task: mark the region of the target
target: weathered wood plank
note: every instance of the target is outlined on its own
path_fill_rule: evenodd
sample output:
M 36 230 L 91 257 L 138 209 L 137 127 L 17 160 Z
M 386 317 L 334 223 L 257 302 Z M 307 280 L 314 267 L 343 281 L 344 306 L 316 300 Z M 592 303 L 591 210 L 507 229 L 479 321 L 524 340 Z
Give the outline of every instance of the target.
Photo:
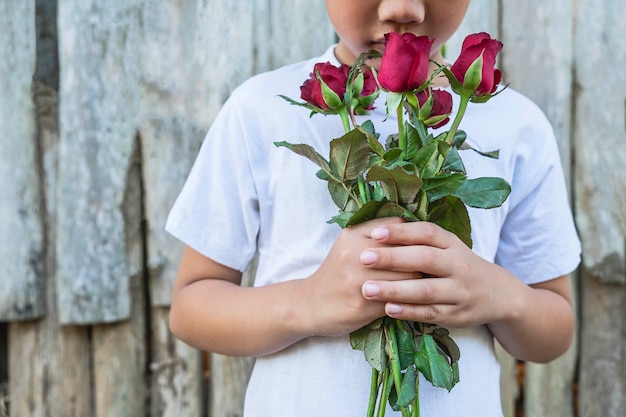
M 622 416 L 626 407 L 626 267 L 624 252 L 626 244 L 626 180 L 622 171 L 626 163 L 626 154 L 623 150 L 626 143 L 626 93 L 623 87 L 626 83 L 626 54 L 624 54 L 623 35 L 626 31 L 626 3 L 615 0 L 606 0 L 601 6 L 590 0 L 579 1 L 576 16 L 576 83 L 578 87 L 575 116 L 576 218 L 584 249 L 584 262 L 582 270 L 582 317 L 580 365 L 580 416 Z
M 145 416 L 147 392 L 145 376 L 149 343 L 146 339 L 148 332 L 145 314 L 145 284 L 143 265 L 143 219 L 141 171 L 138 144 L 136 142 L 133 157 L 133 164 L 128 177 L 127 191 L 124 200 L 125 235 L 128 264 L 132 274 L 130 282 L 131 288 L 131 315 L 129 320 L 119 323 L 93 326 L 92 334 L 93 354 L 93 380 L 95 403 L 94 417 L 128 417 Z
M 252 369 L 254 362 L 254 358 L 240 358 L 232 357 L 216 354 L 211 354 L 210 358 L 211 370 L 211 385 L 209 398 L 209 417 L 241 417 L 243 414 L 243 407 L 246 388 Z
M 503 3 L 502 23 L 503 31 L 501 38 L 505 46 L 502 52 L 502 67 L 506 81 L 510 83 L 511 87 L 521 92 L 533 100 L 545 112 L 553 127 L 557 138 L 565 175 L 569 179 L 571 114 L 572 92 L 573 38 L 573 13 L 572 2 L 568 0 L 557 0 L 549 2 L 507 2 Z
M 204 382 L 202 374 L 202 359 L 199 351 L 185 344 L 173 336 L 169 330 L 169 308 L 153 307 L 152 312 L 152 328 L 153 354 L 150 369 L 152 371 L 150 401 L 151 406 L 150 417 L 159 417 L 199 416 L 203 415 Z
M 183 246 L 165 231 L 164 226 L 167 215 L 186 178 L 203 138 L 215 115 L 232 89 L 251 74 L 253 62 L 253 46 L 254 10 L 247 4 L 236 2 L 220 2 L 200 3 L 193 1 L 177 2 L 148 2 L 143 11 L 141 94 L 141 118 L 139 127 L 142 144 L 144 179 L 146 184 L 145 200 L 148 229 L 148 263 L 150 271 L 150 288 L 152 306 L 169 306 L 173 284 Z
M 503 50 L 501 63 L 506 81 L 514 88 L 532 99 L 545 112 L 553 127 L 557 138 L 566 180 L 570 175 L 571 120 L 573 44 L 573 16 L 572 3 L 568 0 L 561 0 L 548 3 L 534 2 L 503 2 L 501 26 L 503 30 L 501 38 L 505 46 Z M 575 343 L 567 354 L 547 365 L 529 363 L 525 364 L 524 409 L 528 415 L 540 417 L 556 416 L 569 417 L 574 416 L 573 403 L 573 388 L 577 354 Z
M 619 69 L 626 67 L 626 56 L 622 40 L 626 29 L 626 3 L 617 1 L 606 1 L 604 6 L 600 7 L 591 0 L 579 2 L 577 15 L 576 72 L 579 92 L 576 102 L 576 130 L 575 141 L 577 173 L 576 177 L 577 213 L 576 218 L 585 249 L 584 266 L 595 276 L 606 283 L 626 284 L 626 264 L 624 260 L 626 229 L 626 200 L 623 195 L 626 188 L 626 178 L 621 170 L 626 164 L 626 154 L 622 151 L 626 142 L 625 98 L 626 72 Z
M 579 417 L 593 417 L 597 416 L 622 417 L 626 408 L 626 324 L 624 306 L 626 306 L 626 289 L 622 286 L 602 284 L 598 276 L 590 275 L 587 270 L 583 270 L 582 278 L 584 288 L 582 302 L 583 311 L 582 316 L 582 326 L 580 362 L 579 403 Z
M 137 49 L 139 44 L 136 34 L 139 23 L 138 1 L 119 0 L 103 3 L 98 1 L 60 0 L 58 4 L 59 40 L 60 59 L 62 63 L 60 86 L 61 101 L 60 118 L 58 241 L 58 300 L 61 322 L 66 323 L 82 323 L 111 322 L 128 318 L 130 313 L 129 277 L 124 236 L 125 226 L 122 210 L 134 139 L 137 110 Z
M 323 2 L 313 2 L 305 0 L 257 0 L 257 14 L 260 18 L 257 22 L 257 35 L 255 39 L 255 47 L 258 52 L 255 56 L 255 72 L 279 67 L 286 64 L 313 57 L 322 54 L 335 40 L 334 30 L 328 18 Z
M 58 313 L 56 305 L 55 264 L 55 236 L 56 201 L 55 197 L 56 183 L 58 129 L 57 122 L 58 97 L 55 91 L 36 82 L 34 89 L 34 101 L 36 105 L 40 146 L 42 150 L 42 180 L 45 185 L 45 212 L 47 241 L 42 262 L 42 274 L 45 278 L 47 313 L 42 320 L 9 324 L 9 384 L 11 415 L 16 416 L 44 417 L 51 416 L 78 417 L 91 415 L 92 394 L 90 390 L 90 351 L 88 327 L 61 326 L 58 321 Z
M 34 108 L 31 96 L 31 86 L 36 57 L 35 0 L 9 0 L 0 3 L 0 90 L 2 94 L 0 101 L 0 287 L 0 320 L 17 320 L 30 319 L 41 316 L 46 310 L 41 285 L 41 263 L 43 236 L 40 189 Z

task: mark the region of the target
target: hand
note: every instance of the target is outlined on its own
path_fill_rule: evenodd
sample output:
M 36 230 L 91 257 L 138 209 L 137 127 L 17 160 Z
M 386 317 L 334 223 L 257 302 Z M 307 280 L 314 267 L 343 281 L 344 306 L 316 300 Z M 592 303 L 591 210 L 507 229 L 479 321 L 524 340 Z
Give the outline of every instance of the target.
M 409 281 L 422 277 L 420 273 L 414 272 L 409 269 L 405 270 L 366 267 L 359 258 L 364 251 L 371 248 L 381 249 L 386 245 L 372 240 L 372 229 L 398 224 L 402 221 L 398 218 L 387 218 L 370 221 L 342 230 L 324 261 L 315 273 L 305 280 L 305 289 L 303 295 L 303 307 L 306 311 L 307 320 L 312 328 L 308 331 L 314 335 L 336 336 L 349 333 L 385 315 L 385 302 L 375 299 L 367 300 L 362 293 L 363 284 L 368 281 Z
M 431 323 L 452 327 L 469 327 L 492 322 L 503 318 L 506 313 L 506 303 L 511 300 L 510 281 L 502 268 L 484 260 L 474 253 L 453 234 L 430 222 L 384 224 L 371 230 L 374 242 L 385 245 L 372 246 L 361 253 L 361 262 L 369 269 L 412 273 L 414 279 L 422 275 L 412 271 L 421 271 L 425 276 L 420 279 L 388 280 L 378 277 L 363 283 L 363 295 L 367 300 L 385 302 L 386 315 L 400 319 Z

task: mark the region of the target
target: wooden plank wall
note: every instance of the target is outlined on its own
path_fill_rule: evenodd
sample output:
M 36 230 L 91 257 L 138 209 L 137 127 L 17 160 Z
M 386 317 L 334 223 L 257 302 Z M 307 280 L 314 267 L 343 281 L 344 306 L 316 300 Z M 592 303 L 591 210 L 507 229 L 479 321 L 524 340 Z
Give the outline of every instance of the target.
M 173 338 L 168 329 L 168 301 L 182 246 L 163 231 L 166 215 L 188 172 L 206 130 L 232 89 L 252 74 L 321 53 L 335 39 L 321 2 L 298 0 L 252 0 L 243 2 L 194 0 L 2 0 L 0 8 L 0 228 L 0 416 L 197 416 L 216 417 L 241 415 L 242 397 L 253 359 L 203 354 Z M 519 363 L 501 351 L 503 403 L 506 417 L 513 417 L 520 403 L 528 417 L 622 416 L 626 403 L 626 277 L 624 253 L 626 242 L 626 181 L 621 171 L 626 163 L 626 51 L 622 41 L 626 30 L 626 3 L 616 0 L 567 0 L 514 2 L 473 0 L 460 32 L 448 43 L 447 54 L 453 59 L 465 34 L 484 30 L 503 40 L 505 47 L 499 63 L 506 81 L 535 100 L 554 125 L 584 250 L 584 263 L 572 281 L 577 291 L 578 339 L 567 354 L 548 365 L 524 364 L 524 386 L 518 386 Z

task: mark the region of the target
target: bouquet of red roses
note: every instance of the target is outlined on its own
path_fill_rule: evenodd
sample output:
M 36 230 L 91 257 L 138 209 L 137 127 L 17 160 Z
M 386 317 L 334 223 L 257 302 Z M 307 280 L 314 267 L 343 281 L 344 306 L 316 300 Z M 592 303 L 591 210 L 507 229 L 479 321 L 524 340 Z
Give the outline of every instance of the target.
M 470 220 L 466 206 L 486 209 L 500 206 L 510 194 L 510 186 L 504 179 L 489 177 L 468 179 L 459 150 L 473 149 L 465 143 L 466 134 L 458 127 L 469 103 L 483 103 L 495 96 L 502 75 L 494 65 L 502 44 L 485 33 L 471 34 L 464 40 L 460 56 L 449 68 L 438 62 L 436 70 L 429 75 L 430 53 L 433 41 L 424 36 L 390 33 L 385 36 L 385 52 L 369 51 L 360 55 L 352 66 L 317 63 L 310 77 L 301 87 L 302 103 L 283 96 L 290 103 L 308 108 L 313 114 L 338 114 L 343 121 L 345 135 L 330 141 L 329 159 L 325 158 L 309 145 L 275 142 L 309 159 L 320 167 L 318 178 L 327 181 L 330 195 L 340 212 L 330 220 L 343 228 L 376 218 L 397 216 L 409 221 L 430 221 L 455 234 L 468 246 L 472 246 Z M 459 380 L 458 365 L 460 350 L 446 329 L 433 324 L 410 322 L 384 317 L 350 334 L 352 348 L 363 350 L 372 371 L 368 416 L 384 416 L 387 403 L 405 417 L 419 416 L 419 374 L 435 386 L 451 390 Z M 372 121 L 357 124 L 356 115 L 368 115 L 381 91 L 385 91 L 387 116 L 396 114 L 399 131 L 381 143 Z M 460 96 L 458 108 L 450 129 L 435 136 L 431 131 L 449 123 L 453 105 L 452 96 L 447 90 L 433 88 L 433 80 L 442 74 L 448 79 L 452 92 Z M 373 58 L 381 58 L 379 70 L 375 70 L 369 63 Z M 498 158 L 498 151 L 483 152 L 475 151 L 486 157 Z

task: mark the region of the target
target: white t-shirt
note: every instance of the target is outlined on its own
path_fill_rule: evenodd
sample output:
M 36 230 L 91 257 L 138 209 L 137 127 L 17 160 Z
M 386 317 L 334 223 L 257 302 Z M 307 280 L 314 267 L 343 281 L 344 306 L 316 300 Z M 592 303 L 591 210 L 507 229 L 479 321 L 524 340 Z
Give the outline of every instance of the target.
M 288 104 L 279 94 L 299 100 L 299 86 L 308 78 L 316 61 L 338 64 L 331 47 L 323 56 L 253 77 L 234 91 L 209 131 L 186 183 L 168 218 L 166 229 L 190 247 L 224 265 L 243 271 L 258 250 L 259 263 L 254 285 L 259 286 L 308 276 L 318 268 L 341 229 L 337 225 L 325 223 L 338 212 L 329 195 L 326 182 L 315 177 L 318 168 L 312 162 L 284 148 L 277 148 L 273 142 L 307 143 L 327 157 L 329 140 L 344 134 L 339 116 L 309 115 L 309 110 Z M 509 88 L 486 104 L 471 104 L 460 127 L 468 133 L 468 143 L 482 151 L 500 150 L 500 158 L 496 160 L 483 157 L 472 151 L 461 152 L 469 177 L 494 176 L 505 178 L 512 185 L 512 193 L 500 208 L 488 210 L 470 209 L 474 250 L 479 256 L 502 265 L 528 284 L 542 282 L 572 272 L 579 263 L 580 247 L 569 206 L 556 142 L 550 125 L 542 113 L 531 101 Z M 274 354 L 258 358 L 247 390 L 244 417 L 361 417 L 365 415 L 369 393 L 370 369 L 361 351 L 352 350 L 347 337 L 312 337 Z M 494 353 L 492 336 L 485 325 L 474 328 L 450 330 L 461 351 L 460 382 L 449 392 L 422 380 L 420 393 L 422 416 L 462 416 L 469 417 L 501 416 L 498 363 Z M 385 120 L 383 96 L 377 102 L 377 109 L 360 121 L 371 119 L 383 138 L 397 130 L 395 119 Z M 387 416 L 400 415 L 388 409 Z

